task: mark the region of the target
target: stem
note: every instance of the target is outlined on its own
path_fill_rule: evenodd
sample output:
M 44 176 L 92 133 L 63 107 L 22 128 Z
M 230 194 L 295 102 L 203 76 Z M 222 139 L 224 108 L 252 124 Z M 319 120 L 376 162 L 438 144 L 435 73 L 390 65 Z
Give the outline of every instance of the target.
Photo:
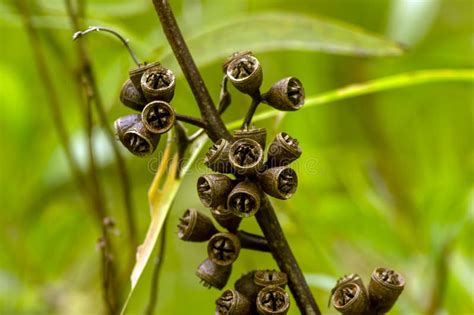
M 258 95 L 254 97 L 252 97 L 252 102 L 247 113 L 245 118 L 241 127 L 241 129 L 248 129 L 249 126 L 253 117 L 258 106 L 262 100 L 262 99 L 259 92 Z
M 242 248 L 250 249 L 252 250 L 266 252 L 270 252 L 270 247 L 269 247 L 267 239 L 261 236 L 253 234 L 243 231 L 238 231 L 237 234 L 237 238 L 238 236 Z
M 312 295 L 308 285 L 286 239 L 274 210 L 268 198 L 264 196 L 259 210 L 256 214 L 256 219 L 264 234 L 267 240 L 269 240 L 268 244 L 272 252 L 272 254 L 280 269 L 288 275 L 288 285 L 299 308 L 302 315 L 303 314 L 320 315 L 321 313 Z
M 203 129 L 207 129 L 207 125 L 203 120 L 198 118 L 192 117 L 185 115 L 176 114 L 176 120 L 188 123 L 194 125 Z
M 167 0 L 153 0 L 154 6 L 161 23 L 164 32 L 179 64 L 186 78 L 199 107 L 201 115 L 208 126 L 207 133 L 212 140 L 216 141 L 222 138 L 231 140 L 232 136 L 226 128 L 217 111 L 211 97 L 187 46 Z

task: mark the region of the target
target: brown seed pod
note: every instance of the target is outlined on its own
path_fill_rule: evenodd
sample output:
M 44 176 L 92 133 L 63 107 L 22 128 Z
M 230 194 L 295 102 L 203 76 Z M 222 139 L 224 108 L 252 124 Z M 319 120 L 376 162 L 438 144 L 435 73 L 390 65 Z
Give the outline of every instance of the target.
M 405 281 L 403 277 L 395 271 L 385 268 L 376 268 L 372 274 L 368 288 L 370 301 L 373 309 L 379 313 L 386 313 L 391 309 L 404 289 Z
M 122 87 L 120 97 L 121 102 L 126 106 L 132 109 L 140 111 L 144 108 L 147 102 L 143 95 L 141 93 L 133 84 L 130 79 L 126 81 Z
M 329 306 L 331 302 L 331 298 L 334 293 L 339 287 L 348 283 L 353 283 L 357 284 L 360 288 L 364 290 L 365 294 L 368 296 L 366 287 L 365 286 L 361 278 L 358 274 L 354 273 L 353 274 L 347 275 L 344 276 L 338 279 L 336 285 L 331 291 L 331 295 L 329 298 L 328 306 Z
M 237 140 L 244 138 L 249 138 L 259 143 L 262 148 L 266 148 L 266 129 L 264 128 L 253 128 L 249 129 L 239 129 L 234 131 L 234 139 Z
M 213 224 L 211 219 L 205 215 L 195 209 L 191 208 L 186 210 L 182 217 L 180 218 L 180 222 L 178 225 L 178 236 L 181 240 L 195 242 L 200 242 L 209 240 L 215 233 L 218 233 L 218 231 Z
M 232 144 L 229 150 L 229 160 L 232 167 L 237 174 L 247 176 L 256 174 L 260 170 L 263 165 L 263 150 L 259 143 L 254 140 L 248 138 L 244 138 L 236 141 Z
M 239 52 L 235 52 L 230 56 L 229 56 L 223 64 L 223 72 L 226 73 L 227 73 L 227 71 L 229 64 L 235 60 L 243 57 L 248 55 L 252 55 L 252 52 L 250 51 L 237 51 Z
M 129 71 L 129 75 L 130 79 L 137 90 L 141 93 L 143 93 L 141 89 L 141 78 L 144 72 L 148 70 L 149 69 L 160 66 L 160 62 L 152 62 L 154 63 L 149 63 L 141 65 L 138 67 Z
M 259 210 L 261 202 L 261 191 L 259 187 L 254 183 L 246 180 L 241 182 L 237 184 L 231 192 L 228 197 L 227 204 L 227 208 L 231 211 L 236 215 L 240 217 L 248 217 L 253 215 Z
M 288 77 L 279 81 L 272 85 L 269 91 L 262 96 L 264 102 L 270 105 L 276 109 L 284 111 L 295 111 L 299 109 L 303 106 L 305 98 L 304 88 L 301 82 L 296 78 L 292 77 Z
M 205 158 L 204 163 L 205 165 L 214 171 L 222 173 L 232 173 L 232 168 L 229 161 L 229 155 L 230 143 L 225 139 L 221 139 L 216 142 L 213 145 L 208 151 Z
M 235 58 L 228 64 L 227 69 L 227 75 L 229 79 L 236 88 L 243 93 L 248 94 L 252 96 L 258 95 L 261 84 L 262 84 L 263 76 L 262 68 L 259 61 L 255 57 L 250 54 L 246 54 Z
M 277 271 L 275 270 L 259 270 L 255 272 L 254 277 L 254 281 L 256 285 L 261 287 L 262 288 L 271 285 L 278 286 L 284 289 L 288 281 L 288 279 L 286 273 Z
M 282 315 L 287 314 L 290 305 L 290 301 L 289 296 L 285 290 L 278 286 L 267 286 L 258 293 L 256 302 L 257 306 L 257 310 L 258 314 L 265 315 Z
M 205 207 L 210 207 L 214 208 L 226 204 L 227 198 L 234 185 L 233 186 L 232 180 L 225 175 L 221 174 L 209 174 L 199 177 L 197 183 L 197 187 L 198 195 L 201 201 Z
M 227 209 L 223 206 L 218 206 L 220 207 L 210 209 L 212 215 L 219 224 L 231 232 L 236 232 L 242 220 L 242 217 L 240 217 L 236 216 L 233 212 Z
M 341 313 L 347 315 L 364 315 L 368 313 L 369 309 L 369 302 L 367 296 L 365 292 L 358 284 L 352 282 L 348 282 L 341 285 L 336 289 L 331 298 L 331 302 L 335 309 Z
M 227 289 L 229 290 L 224 291 L 219 299 L 216 300 L 216 310 L 215 315 L 240 315 L 251 314 L 251 304 L 249 300 L 243 295 L 237 291 L 232 289 Z
M 297 140 L 288 135 L 287 133 L 282 132 L 277 134 L 275 138 L 269 147 L 268 151 L 267 166 L 271 168 L 274 167 L 284 166 L 289 164 L 298 159 L 301 155 L 302 151 Z
M 175 76 L 172 71 L 161 66 L 150 68 L 144 72 L 141 78 L 141 88 L 144 94 L 145 98 L 149 101 L 153 101 L 158 100 L 167 102 L 171 101 L 174 95 L 175 85 Z
M 263 288 L 262 287 L 255 284 L 254 279 L 256 271 L 254 270 L 243 275 L 235 282 L 234 287 L 237 291 L 244 295 L 253 303 L 255 302 L 259 291 Z
M 213 262 L 209 259 L 207 259 L 202 263 L 200 264 L 196 272 L 196 274 L 201 280 L 204 286 L 209 288 L 214 287 L 220 290 L 224 288 L 231 274 L 232 269 L 232 265 L 218 265 Z
M 218 233 L 212 236 L 208 243 L 207 250 L 209 259 L 215 263 L 215 264 L 224 266 L 232 264 L 238 257 L 241 247 L 239 239 L 234 234 L 222 232 L 223 233 Z
M 263 172 L 258 175 L 259 180 L 261 185 L 264 192 L 276 198 L 281 199 L 289 199 L 296 191 L 298 183 L 298 178 L 296 173 L 291 167 L 283 166 L 279 167 L 270 168 Z
M 116 120 L 114 124 L 117 136 L 124 146 L 133 154 L 139 156 L 148 156 L 154 152 L 160 140 L 160 135 L 152 133 L 144 126 L 140 118 L 140 115 L 133 114 L 133 115 L 124 116 Z
M 167 103 L 163 101 L 152 101 L 146 105 L 141 114 L 142 120 L 146 128 L 152 133 L 161 134 L 165 133 L 171 129 L 176 121 L 176 117 L 174 109 Z

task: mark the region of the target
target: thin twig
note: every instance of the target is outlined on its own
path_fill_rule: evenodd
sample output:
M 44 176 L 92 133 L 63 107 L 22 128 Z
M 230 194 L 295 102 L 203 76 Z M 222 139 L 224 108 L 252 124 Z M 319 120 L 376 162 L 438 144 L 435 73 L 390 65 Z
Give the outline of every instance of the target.
M 238 231 L 236 234 L 241 244 L 242 248 L 250 249 L 252 250 L 264 252 L 270 252 L 270 250 L 267 239 L 264 237 L 243 231 Z
M 252 97 L 252 101 L 245 118 L 241 127 L 241 129 L 247 129 L 249 126 L 251 122 L 256 110 L 262 99 L 260 95 L 260 93 L 257 94 L 259 95 Z
M 218 113 L 210 96 L 208 90 L 196 65 L 186 44 L 167 0 L 153 0 L 156 12 L 160 20 L 163 30 L 183 72 L 191 88 L 193 94 L 198 104 L 203 119 L 208 125 L 206 132 L 214 142 L 222 138 L 231 140 L 232 136 L 226 128 Z
M 201 128 L 205 130 L 207 127 L 207 126 L 206 122 L 201 119 L 185 115 L 177 114 L 176 115 L 176 120 L 188 123 L 196 126 Z

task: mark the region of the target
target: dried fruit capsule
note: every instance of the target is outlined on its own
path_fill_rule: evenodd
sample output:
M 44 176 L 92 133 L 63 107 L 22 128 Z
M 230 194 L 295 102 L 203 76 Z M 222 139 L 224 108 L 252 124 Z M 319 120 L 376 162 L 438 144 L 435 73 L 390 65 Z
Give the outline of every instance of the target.
M 210 218 L 195 209 L 190 208 L 186 210 L 182 217 L 179 220 L 181 221 L 178 225 L 178 237 L 182 240 L 196 242 L 200 242 L 209 240 L 215 233 L 218 233 Z
M 175 77 L 172 71 L 161 66 L 157 66 L 149 69 L 144 72 L 141 78 L 141 88 L 144 94 L 145 98 L 149 101 L 159 100 L 167 102 L 171 101 L 174 95 L 175 85 Z
M 401 275 L 392 270 L 384 268 L 376 268 L 372 274 L 368 288 L 370 301 L 373 309 L 379 313 L 386 313 L 391 309 L 404 289 L 405 281 Z
M 145 127 L 140 118 L 140 115 L 127 115 L 129 116 L 122 117 L 116 120 L 114 124 L 117 136 L 124 146 L 133 154 L 139 156 L 148 156 L 154 152 L 160 140 L 160 135 L 152 133 Z
M 289 199 L 296 191 L 298 183 L 297 173 L 291 168 L 286 166 L 282 166 L 268 169 L 259 175 L 260 183 L 264 192 L 276 198 L 281 199 Z
M 237 291 L 232 289 L 227 289 L 229 290 L 224 291 L 219 299 L 216 300 L 216 310 L 215 315 L 241 315 L 250 314 L 251 310 L 251 304 L 249 300 L 243 295 Z
M 296 78 L 292 77 L 288 77 L 277 82 L 273 84 L 269 91 L 262 96 L 264 102 L 279 110 L 286 111 L 295 111 L 299 109 L 303 106 L 305 98 L 304 88 L 301 82 Z
M 266 129 L 264 128 L 253 128 L 249 129 L 239 129 L 235 131 L 234 132 L 234 139 L 237 140 L 244 138 L 248 138 L 254 140 L 259 143 L 262 148 L 266 148 Z
M 197 188 L 199 197 L 201 201 L 205 207 L 217 207 L 221 205 L 226 205 L 227 197 L 234 185 L 233 186 L 232 180 L 225 175 L 221 174 L 209 174 L 199 177 L 197 184 Z
M 151 68 L 157 67 L 160 66 L 160 62 L 152 62 L 154 63 L 143 64 L 136 68 L 129 71 L 129 77 L 133 84 L 140 93 L 143 93 L 141 89 L 141 78 L 144 72 Z
M 287 314 L 290 305 L 290 301 L 289 296 L 285 290 L 278 286 L 267 286 L 258 293 L 256 302 L 257 306 L 257 310 L 258 314 L 265 315 L 282 315 Z
M 252 52 L 250 51 L 237 51 L 239 52 L 235 52 L 230 56 L 229 56 L 223 64 L 223 71 L 226 75 L 229 64 L 235 60 L 243 57 L 248 55 L 252 55 Z
M 196 274 L 201 280 L 204 286 L 209 287 L 214 287 L 220 290 L 225 287 L 229 278 L 231 274 L 232 269 L 232 265 L 218 265 L 213 262 L 209 259 L 207 259 L 202 263 L 200 264 L 196 272 Z
M 218 141 L 214 143 L 212 147 L 208 151 L 204 161 L 205 165 L 214 171 L 222 173 L 232 173 L 232 168 L 229 161 L 229 150 L 231 145 L 227 140 L 223 139 L 219 139 Z
M 287 133 L 282 132 L 277 134 L 275 138 L 269 147 L 268 151 L 268 155 L 267 166 L 271 168 L 274 167 L 284 166 L 289 164 L 298 159 L 301 155 L 302 151 L 297 140 L 288 135 Z
M 278 286 L 284 289 L 288 281 L 288 279 L 286 273 L 277 271 L 275 270 L 259 270 L 255 272 L 254 277 L 254 281 L 256 285 L 262 288 L 271 285 Z
M 212 215 L 219 224 L 223 227 L 232 232 L 236 232 L 242 220 L 242 218 L 235 215 L 234 213 L 223 206 L 218 206 L 220 207 L 210 209 Z
M 208 255 L 209 259 L 215 263 L 215 264 L 224 266 L 232 264 L 237 258 L 240 252 L 241 245 L 239 240 L 234 234 L 228 233 L 217 233 L 209 240 L 207 248 Z
M 248 217 L 255 214 L 259 210 L 261 201 L 261 191 L 258 186 L 254 183 L 250 181 L 243 181 L 236 185 L 229 195 L 227 202 L 227 208 L 233 212 L 236 215 L 240 217 Z
M 347 275 L 344 276 L 338 279 L 336 285 L 331 291 L 331 295 L 329 298 L 328 306 L 330 305 L 331 299 L 331 298 L 334 293 L 339 287 L 348 283 L 353 283 L 357 284 L 360 288 L 364 290 L 365 293 L 368 297 L 367 290 L 361 278 L 358 274 L 354 273 L 353 274 Z
M 227 75 L 229 79 L 236 88 L 243 93 L 248 94 L 252 96 L 258 95 L 261 84 L 262 84 L 263 76 L 262 68 L 259 61 L 255 57 L 250 54 L 245 54 L 245 55 L 234 57 L 232 61 L 228 64 L 227 69 Z
M 347 315 L 364 315 L 368 313 L 369 307 L 369 302 L 365 292 L 358 284 L 352 282 L 348 282 L 337 287 L 331 298 L 331 302 L 335 309 L 341 313 Z
M 247 297 L 250 301 L 254 303 L 258 294 L 258 292 L 262 289 L 261 287 L 256 285 L 254 281 L 254 278 L 256 271 L 252 271 L 243 275 L 235 282 L 234 286 L 235 290 L 236 290 Z
M 229 160 L 232 167 L 238 175 L 253 175 L 257 173 L 261 168 L 263 164 L 263 150 L 259 143 L 254 140 L 248 138 L 244 138 L 236 141 L 232 144 L 229 150 Z
M 167 103 L 163 101 L 152 101 L 146 105 L 141 114 L 142 120 L 146 128 L 152 132 L 157 134 L 161 134 L 165 133 L 171 129 L 176 121 L 176 117 L 174 109 Z
M 132 109 L 141 111 L 145 106 L 147 102 L 143 95 L 141 93 L 133 84 L 130 79 L 126 81 L 122 87 L 120 97 L 121 102 L 126 106 Z

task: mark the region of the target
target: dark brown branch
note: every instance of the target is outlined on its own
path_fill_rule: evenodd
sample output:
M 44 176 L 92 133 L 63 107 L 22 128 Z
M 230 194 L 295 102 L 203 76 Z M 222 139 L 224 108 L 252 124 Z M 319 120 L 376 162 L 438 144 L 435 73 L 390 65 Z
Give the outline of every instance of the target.
M 242 248 L 265 252 L 270 252 L 270 247 L 269 247 L 267 239 L 261 236 L 253 234 L 243 231 L 238 231 L 237 233 L 237 237 L 239 238 L 241 245 Z
M 207 133 L 212 140 L 216 141 L 221 138 L 232 139 L 232 136 L 226 128 L 217 111 L 196 65 L 186 44 L 167 0 L 153 0 L 154 6 L 159 18 L 165 34 L 171 47 L 190 86 L 201 112 L 202 117 L 208 126 Z
M 207 124 L 202 120 L 201 119 L 185 115 L 177 114 L 176 115 L 176 120 L 188 123 L 204 129 L 208 128 L 207 127 Z
M 260 94 L 257 95 L 259 96 L 252 97 L 252 101 L 245 118 L 242 125 L 241 129 L 247 129 L 249 126 L 257 108 L 261 101 L 262 100 Z
M 267 240 L 269 240 L 268 244 L 272 252 L 272 254 L 280 269 L 288 275 L 288 285 L 299 307 L 301 314 L 321 315 L 321 313 L 312 294 L 300 268 L 285 237 L 274 210 L 268 198 L 264 196 L 259 210 L 256 214 L 256 218 Z

